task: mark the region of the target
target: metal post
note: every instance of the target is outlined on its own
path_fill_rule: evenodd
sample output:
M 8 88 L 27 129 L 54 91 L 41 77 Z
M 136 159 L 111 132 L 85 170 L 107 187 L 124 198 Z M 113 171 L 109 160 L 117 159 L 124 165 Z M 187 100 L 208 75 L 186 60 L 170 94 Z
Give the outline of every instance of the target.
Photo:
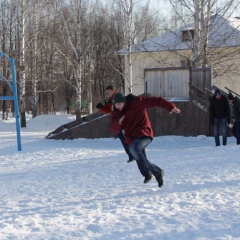
M 22 150 L 21 143 L 20 129 L 20 125 L 19 120 L 20 122 L 19 115 L 18 101 L 17 90 L 16 80 L 15 67 L 15 63 L 13 58 L 10 58 L 11 67 L 12 75 L 13 90 L 14 102 L 15 115 L 16 123 L 17 136 L 18 146 L 18 151 L 20 151 Z
M 1 74 L 0 75 L 0 76 L 7 84 L 11 90 L 13 94 L 13 96 L 0 96 L 0 100 L 13 100 L 14 102 L 15 115 L 16 125 L 17 137 L 18 147 L 18 151 L 20 151 L 22 150 L 21 143 L 20 129 L 19 116 L 18 102 L 17 91 L 16 77 L 15 70 L 15 66 L 14 59 L 12 58 L 10 58 L 2 52 L 0 52 L 0 58 L 3 56 L 5 56 L 8 60 L 9 61 L 11 66 L 12 80 L 12 87 L 11 85 L 5 77 Z

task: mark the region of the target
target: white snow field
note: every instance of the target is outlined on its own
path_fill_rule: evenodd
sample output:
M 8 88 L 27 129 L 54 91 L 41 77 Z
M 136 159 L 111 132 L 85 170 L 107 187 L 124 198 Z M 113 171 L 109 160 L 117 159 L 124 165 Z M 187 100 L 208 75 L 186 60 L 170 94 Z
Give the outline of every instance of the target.
M 165 170 L 164 187 L 159 189 L 155 180 L 147 184 L 143 184 L 143 178 L 140 173 L 135 162 L 127 163 L 127 157 L 119 140 L 112 138 L 99 139 L 53 140 L 48 140 L 44 137 L 51 131 L 63 124 L 74 120 L 74 116 L 68 115 L 43 115 L 27 121 L 27 127 L 21 130 L 22 151 L 17 151 L 17 140 L 14 119 L 0 121 L 0 240 L 7 240 L 23 239 L 32 240 L 69 240 L 73 239 L 88 240 L 96 239 L 101 240 L 127 240 L 131 239 L 154 240 L 233 240 L 240 239 L 240 146 L 237 146 L 234 137 L 229 137 L 227 146 L 215 147 L 214 137 L 199 136 L 195 137 L 169 136 L 155 137 L 153 141 L 147 148 L 147 158 Z

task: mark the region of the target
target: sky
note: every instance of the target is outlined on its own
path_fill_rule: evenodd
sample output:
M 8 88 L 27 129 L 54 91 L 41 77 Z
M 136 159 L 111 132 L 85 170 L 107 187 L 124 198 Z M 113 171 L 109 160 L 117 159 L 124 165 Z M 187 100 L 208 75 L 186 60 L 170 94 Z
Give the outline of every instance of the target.
M 21 130 L 22 151 L 18 151 L 14 119 L 0 120 L 0 240 L 75 240 L 127 240 L 131 239 L 152 240 L 240 240 L 240 230 L 239 226 L 240 212 L 240 169 L 239 148 L 234 137 L 229 137 L 227 146 L 215 147 L 214 138 L 201 135 L 196 137 L 168 136 L 155 137 L 153 142 L 146 148 L 148 159 L 162 168 L 165 172 L 163 188 L 159 189 L 155 180 L 147 184 L 143 184 L 144 177 L 139 173 L 136 162 L 129 163 L 119 140 L 114 138 L 92 139 L 56 140 L 44 139 L 47 134 L 61 125 L 74 120 L 75 116 L 71 115 L 41 115 L 33 119 L 27 114 L 27 127 Z
M 170 0 L 150 0 L 150 3 L 153 8 L 154 9 L 160 12 L 158 13 L 162 15 L 163 15 L 168 18 L 170 15 L 172 7 L 170 3 Z M 232 17 L 240 17 L 240 5 L 238 1 L 236 0 L 234 0 L 233 3 L 235 7 L 234 8 L 232 13 Z M 224 0 L 217 0 L 219 8 L 221 9 L 224 5 L 227 2 Z M 190 0 L 190 2 L 194 2 L 191 0 Z M 230 13 L 232 10 L 231 8 Z M 143 1 L 144 3 L 144 0 Z

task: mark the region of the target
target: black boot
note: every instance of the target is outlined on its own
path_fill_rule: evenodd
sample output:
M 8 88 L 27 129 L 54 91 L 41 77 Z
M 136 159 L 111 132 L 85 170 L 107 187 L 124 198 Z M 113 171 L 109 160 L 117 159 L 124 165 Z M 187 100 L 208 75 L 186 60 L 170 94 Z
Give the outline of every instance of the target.
M 128 152 L 129 160 L 127 162 L 129 163 L 135 160 L 130 152 L 129 154 Z
M 158 183 L 158 187 L 161 188 L 162 187 L 164 182 L 163 181 L 164 172 L 165 171 L 161 170 L 161 174 L 157 177 L 156 178 L 156 179 Z
M 154 175 L 153 174 L 149 174 L 151 175 L 145 176 L 144 184 L 145 183 L 147 183 L 153 180 L 154 179 Z
M 129 158 L 129 160 L 127 162 L 129 163 L 134 161 L 134 159 L 133 158 Z

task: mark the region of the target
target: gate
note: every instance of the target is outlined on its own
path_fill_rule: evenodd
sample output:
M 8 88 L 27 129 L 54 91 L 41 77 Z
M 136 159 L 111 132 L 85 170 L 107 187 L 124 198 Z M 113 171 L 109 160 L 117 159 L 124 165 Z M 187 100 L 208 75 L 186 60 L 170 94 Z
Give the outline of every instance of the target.
M 200 68 L 192 69 L 190 68 L 174 67 L 172 68 L 156 68 L 144 69 L 144 80 L 145 78 L 144 90 L 145 94 L 152 96 L 160 96 L 167 99 L 172 98 L 190 99 L 189 93 L 192 91 L 192 86 L 202 92 L 204 92 L 206 88 L 211 89 L 211 68 Z

